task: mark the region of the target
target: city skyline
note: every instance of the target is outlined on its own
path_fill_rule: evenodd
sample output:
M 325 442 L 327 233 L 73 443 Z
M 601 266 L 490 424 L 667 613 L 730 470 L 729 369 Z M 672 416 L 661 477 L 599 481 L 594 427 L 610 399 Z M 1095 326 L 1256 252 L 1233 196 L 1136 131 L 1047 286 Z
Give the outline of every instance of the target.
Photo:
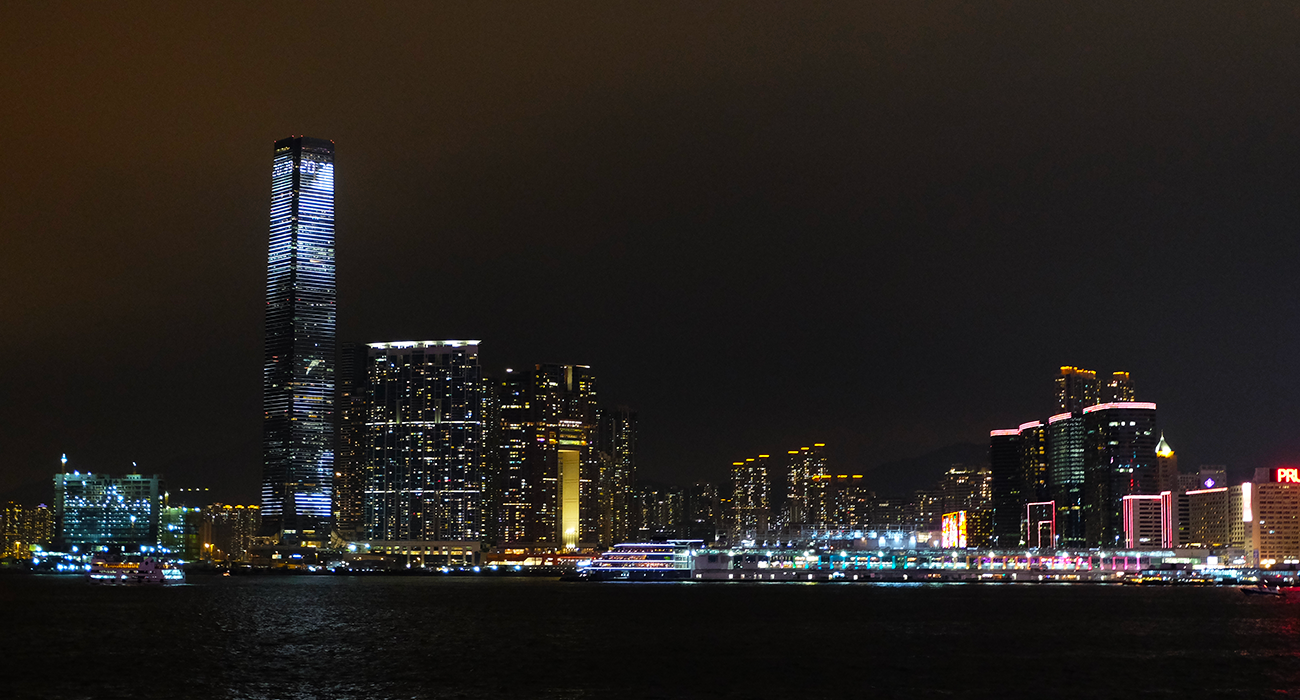
M 1053 415 L 1049 379 L 1061 363 L 1132 371 L 1140 395 L 1158 398 L 1163 428 L 1187 465 L 1226 464 L 1234 473 L 1300 462 L 1293 349 L 1300 339 L 1289 260 L 1296 258 L 1295 135 L 1286 128 L 1296 97 L 1274 87 L 1294 83 L 1293 19 L 1251 9 L 1191 11 L 1172 27 L 1149 8 L 1126 8 L 1132 23 L 1032 9 L 1009 24 L 990 10 L 972 9 L 958 21 L 939 8 L 833 8 L 817 18 L 787 10 L 760 19 L 737 8 L 667 17 L 645 9 L 614 17 L 517 10 L 526 21 L 504 27 L 471 12 L 425 9 L 399 21 L 322 12 L 320 37 L 274 36 L 269 28 L 293 22 L 286 12 L 150 18 L 154 32 L 132 33 L 107 11 L 60 17 L 32 8 L 9 10 L 0 32 L 41 79 L 2 78 L 16 97 L 3 115 L 13 166 L 2 173 L 0 220 L 20 272 L 0 284 L 9 347 L 0 493 L 42 484 L 62 452 L 95 472 L 122 473 L 132 461 L 178 485 L 212 486 L 224 501 L 255 503 L 262 472 L 258 375 L 267 203 L 266 144 L 288 132 L 324 135 L 340 143 L 338 337 L 362 343 L 409 338 L 484 338 L 488 374 L 548 361 L 597 367 L 610 404 L 635 406 L 639 419 L 638 470 L 644 478 L 682 483 L 719 479 L 741 455 L 824 441 L 832 461 L 855 473 L 959 443 L 981 444 L 989 429 Z M 188 68 L 168 60 L 184 35 Z M 1091 61 L 1097 46 L 1116 46 L 1108 61 Z M 575 49 L 557 53 L 543 35 Z

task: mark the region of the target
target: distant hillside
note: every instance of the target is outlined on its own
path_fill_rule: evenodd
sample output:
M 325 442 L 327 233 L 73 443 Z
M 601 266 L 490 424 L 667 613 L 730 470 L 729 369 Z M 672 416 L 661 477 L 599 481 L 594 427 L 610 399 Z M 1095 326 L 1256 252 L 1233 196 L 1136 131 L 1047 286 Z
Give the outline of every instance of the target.
M 987 463 L 988 446 L 968 443 L 950 445 L 919 457 L 894 461 L 880 465 L 863 473 L 865 485 L 881 496 L 900 496 L 909 494 L 916 490 L 933 488 L 945 472 L 955 464 L 979 467 Z

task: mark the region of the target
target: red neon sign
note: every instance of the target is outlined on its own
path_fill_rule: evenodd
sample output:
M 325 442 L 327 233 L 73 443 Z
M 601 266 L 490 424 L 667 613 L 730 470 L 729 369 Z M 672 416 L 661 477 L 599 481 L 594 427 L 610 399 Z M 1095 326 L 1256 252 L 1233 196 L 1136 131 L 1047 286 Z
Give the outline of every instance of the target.
M 1276 468 L 1274 482 L 1300 483 L 1300 468 L 1294 467 L 1289 468 Z

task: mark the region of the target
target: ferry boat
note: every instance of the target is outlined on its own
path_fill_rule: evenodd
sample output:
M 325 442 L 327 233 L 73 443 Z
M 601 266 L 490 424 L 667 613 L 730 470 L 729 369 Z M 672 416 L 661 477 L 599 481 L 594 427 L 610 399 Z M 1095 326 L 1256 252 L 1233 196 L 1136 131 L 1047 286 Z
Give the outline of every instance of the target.
M 704 543 L 699 540 L 670 540 L 666 542 L 617 544 L 610 550 L 601 554 L 580 571 L 580 576 L 590 580 L 689 580 L 691 576 L 694 550 Z
M 100 585 L 160 585 L 184 582 L 184 573 L 180 568 L 147 556 L 142 558 L 125 559 L 120 561 L 112 561 L 102 557 L 95 557 L 92 561 L 87 576 L 88 583 Z
M 1239 589 L 1246 595 L 1259 595 L 1286 598 L 1286 592 L 1277 586 L 1268 586 L 1264 581 L 1259 581 L 1254 587 L 1243 587 Z

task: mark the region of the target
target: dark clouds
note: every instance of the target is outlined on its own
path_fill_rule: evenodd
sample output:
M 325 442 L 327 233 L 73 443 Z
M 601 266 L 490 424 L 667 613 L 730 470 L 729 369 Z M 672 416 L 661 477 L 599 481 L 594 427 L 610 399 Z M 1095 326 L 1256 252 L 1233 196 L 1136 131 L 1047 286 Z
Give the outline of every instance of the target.
M 48 476 L 62 451 L 88 468 L 120 471 L 131 459 L 185 484 L 212 485 L 241 500 L 254 498 L 259 456 L 261 316 L 271 141 L 292 133 L 337 141 L 340 337 L 366 340 L 479 337 L 492 368 L 549 360 L 593 364 L 604 396 L 641 409 L 644 469 L 663 479 L 715 477 L 734 457 L 823 441 L 845 466 L 872 466 L 1049 414 L 1052 373 L 1060 363 L 1133 371 L 1140 397 L 1160 403 L 1162 424 L 1185 461 L 1252 466 L 1299 458 L 1296 261 L 1300 21 L 1292 4 L 1034 3 L 595 5 L 221 8 L 33 6 L 0 9 L 0 224 L 7 264 L 1 281 L 0 490 Z

